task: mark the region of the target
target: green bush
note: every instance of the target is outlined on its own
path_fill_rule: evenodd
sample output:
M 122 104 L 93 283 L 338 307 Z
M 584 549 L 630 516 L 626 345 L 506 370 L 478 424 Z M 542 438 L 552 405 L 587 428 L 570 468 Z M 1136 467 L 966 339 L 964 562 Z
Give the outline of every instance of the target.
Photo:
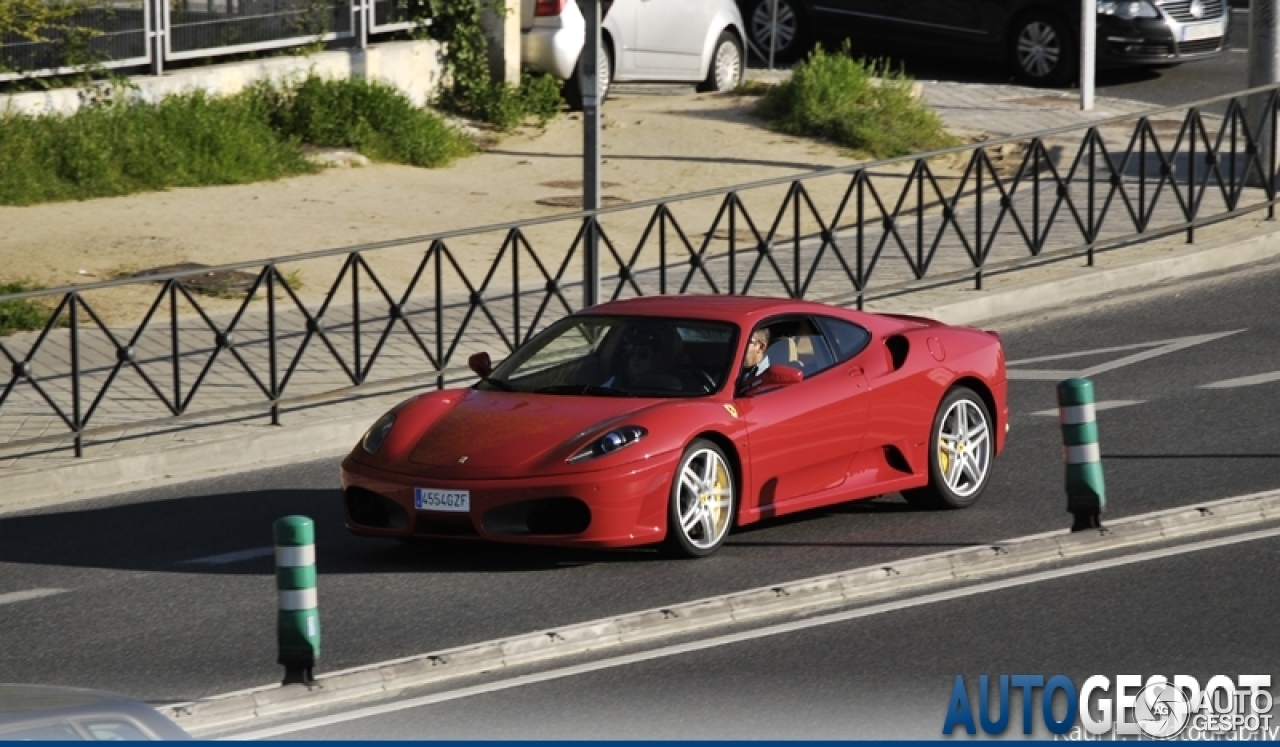
M 283 87 L 260 83 L 247 93 L 254 109 L 264 114 L 273 129 L 282 137 L 316 146 L 355 148 L 371 159 L 430 168 L 443 166 L 472 151 L 471 142 L 432 113 L 414 106 L 406 96 L 393 87 L 382 83 L 357 80 L 328 80 L 310 76 L 299 85 Z
M 198 92 L 167 97 L 154 104 L 137 100 L 88 106 L 71 116 L 0 114 L 0 204 L 16 205 L 120 195 L 175 187 L 250 183 L 317 171 L 304 155 L 302 144 L 356 148 L 372 159 L 424 167 L 440 167 L 473 150 L 470 140 L 390 86 L 356 80 L 329 81 L 312 76 L 296 84 L 259 84 L 236 96 L 214 97 Z
M 0 301 L 0 336 L 9 335 L 15 332 L 43 329 L 50 317 L 50 310 L 37 300 L 25 299 Z M 0 296 L 40 289 L 37 285 L 23 281 L 0 282 Z
M 807 58 L 796 65 L 787 81 L 769 90 L 757 106 L 757 111 L 776 130 L 790 134 L 826 138 L 862 154 L 877 158 L 886 158 L 936 149 L 956 144 L 958 140 L 946 133 L 937 114 L 913 96 L 914 81 L 902 73 L 891 71 L 885 62 L 869 62 L 852 59 L 847 41 L 839 54 L 829 54 L 817 47 Z

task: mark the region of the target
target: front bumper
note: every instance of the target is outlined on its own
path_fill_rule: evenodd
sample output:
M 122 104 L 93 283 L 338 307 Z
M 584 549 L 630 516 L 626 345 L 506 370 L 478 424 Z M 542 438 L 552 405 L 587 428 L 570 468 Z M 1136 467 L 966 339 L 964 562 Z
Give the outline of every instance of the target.
M 346 526 L 353 534 L 374 537 L 466 538 L 515 543 L 586 547 L 622 547 L 652 544 L 663 540 L 671 482 L 680 454 L 673 453 L 653 457 L 615 469 L 546 477 L 507 479 L 442 480 L 389 472 L 347 458 L 342 464 L 341 475 Z M 470 491 L 470 511 L 461 513 L 414 509 L 414 488 Z
M 1194 60 L 1213 56 L 1224 50 L 1229 29 L 1229 13 L 1220 19 L 1221 25 L 1221 34 L 1183 41 L 1185 24 L 1165 18 L 1124 20 L 1103 16 L 1099 17 L 1097 36 L 1098 57 L 1100 64 L 1111 66 L 1162 64 Z

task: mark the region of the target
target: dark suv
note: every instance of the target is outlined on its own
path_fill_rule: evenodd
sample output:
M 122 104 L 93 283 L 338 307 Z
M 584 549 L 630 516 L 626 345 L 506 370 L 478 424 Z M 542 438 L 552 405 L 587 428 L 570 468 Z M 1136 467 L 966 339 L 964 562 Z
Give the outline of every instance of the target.
M 1078 69 L 1078 33 L 1080 25 L 1079 0 L 738 0 L 751 42 L 766 58 L 773 42 L 775 60 L 787 61 L 798 57 L 813 37 L 852 38 L 856 50 L 860 41 L 883 49 L 886 42 L 913 49 L 924 49 L 1006 60 L 1020 81 L 1034 85 L 1064 85 L 1073 81 Z M 1202 58 L 1219 53 L 1224 48 L 1230 15 L 1226 0 L 1098 0 L 1097 45 L 1099 66 L 1158 65 Z

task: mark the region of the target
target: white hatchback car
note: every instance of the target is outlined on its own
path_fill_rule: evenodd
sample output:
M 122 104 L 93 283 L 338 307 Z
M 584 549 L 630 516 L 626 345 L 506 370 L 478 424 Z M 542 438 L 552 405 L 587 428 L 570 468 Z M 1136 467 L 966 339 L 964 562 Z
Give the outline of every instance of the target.
M 745 71 L 744 24 L 735 0 L 606 0 L 601 3 L 603 52 L 599 72 L 602 99 L 614 81 L 677 82 L 697 82 L 699 91 L 727 91 L 739 84 Z M 550 74 L 567 82 L 563 91 L 571 107 L 581 109 L 582 99 L 576 68 L 584 45 L 585 21 L 576 0 L 522 0 L 522 62 L 527 69 Z

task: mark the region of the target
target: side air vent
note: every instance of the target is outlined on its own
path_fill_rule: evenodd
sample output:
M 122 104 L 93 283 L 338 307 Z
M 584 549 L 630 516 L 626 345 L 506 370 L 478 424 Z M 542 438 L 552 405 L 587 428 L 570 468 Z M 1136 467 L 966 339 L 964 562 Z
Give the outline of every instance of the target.
M 524 501 L 499 507 L 485 514 L 482 521 L 485 529 L 493 534 L 520 535 L 567 535 L 580 534 L 590 526 L 591 512 L 587 505 L 578 499 L 570 497 L 554 497 Z
M 888 466 L 897 471 L 907 474 L 912 474 L 912 470 L 908 462 L 903 454 L 897 447 L 890 445 L 885 445 L 884 450 L 885 460 Z
M 895 371 L 903 367 L 906 361 L 910 346 L 908 341 L 904 336 L 896 335 L 887 339 L 885 344 L 890 354 L 893 368 Z

